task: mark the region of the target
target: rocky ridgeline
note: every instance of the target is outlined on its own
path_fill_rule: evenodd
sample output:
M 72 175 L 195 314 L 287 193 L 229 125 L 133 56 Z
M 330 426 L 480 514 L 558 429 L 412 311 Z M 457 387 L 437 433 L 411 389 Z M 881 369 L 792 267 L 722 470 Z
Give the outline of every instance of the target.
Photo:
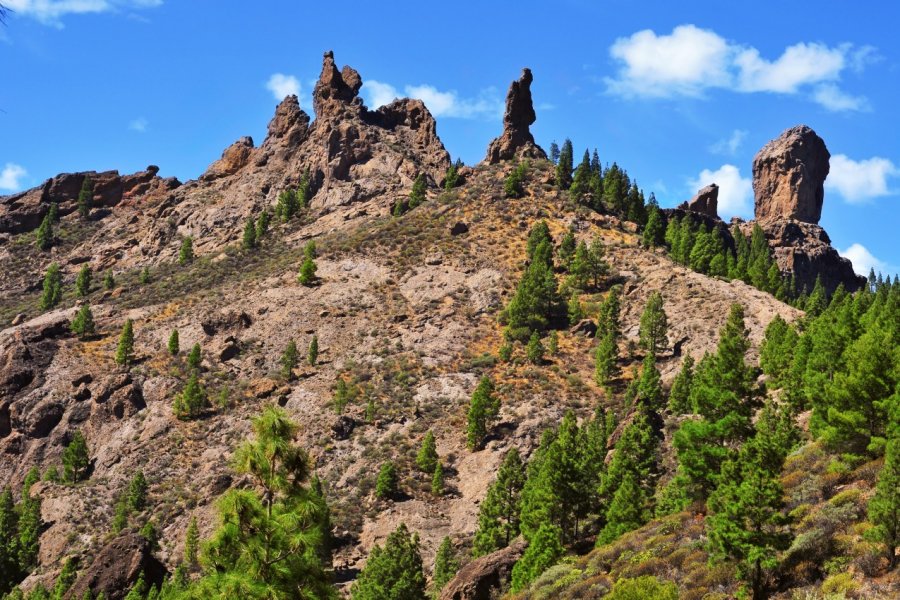
M 829 172 L 830 154 L 823 140 L 808 126 L 800 125 L 787 130 L 764 146 L 754 158 L 752 171 L 755 200 L 754 220 L 747 223 L 738 222 L 743 233 L 749 236 L 755 224 L 759 224 L 765 234 L 781 272 L 795 275 L 799 291 L 811 290 L 819 277 L 830 294 L 841 284 L 850 292 L 859 289 L 864 283 L 863 279 L 855 274 L 850 261 L 840 256 L 824 229 L 818 225 L 824 202 L 824 182 Z M 696 196 L 671 212 L 679 215 L 689 212 L 712 224 L 721 223 L 717 211 L 718 185 L 712 184 L 698 191 Z

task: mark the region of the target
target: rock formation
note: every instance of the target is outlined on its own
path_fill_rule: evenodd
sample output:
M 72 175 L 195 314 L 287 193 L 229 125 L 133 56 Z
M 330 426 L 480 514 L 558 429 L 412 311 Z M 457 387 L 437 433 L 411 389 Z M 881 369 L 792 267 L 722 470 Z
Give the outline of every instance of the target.
M 443 589 L 440 596 L 440 600 L 489 600 L 496 597 L 507 587 L 511 577 L 512 568 L 525 551 L 527 544 L 523 539 L 518 539 L 509 546 L 487 555 L 479 557 L 465 565 L 449 583 Z
M 827 233 L 818 225 L 824 201 L 824 182 L 829 172 L 830 155 L 823 140 L 808 126 L 800 125 L 787 130 L 764 146 L 757 154 L 753 163 L 753 185 L 755 197 L 755 222 L 762 226 L 780 269 L 794 274 L 799 292 L 811 290 L 819 276 L 830 294 L 842 283 L 849 292 L 860 288 L 864 280 L 855 274 L 850 261 L 842 257 L 831 245 Z M 749 235 L 753 223 L 742 225 L 743 232 Z
M 808 126 L 800 125 L 787 130 L 764 146 L 756 155 L 753 162 L 753 186 L 755 198 L 755 218 L 760 223 L 788 220 L 817 224 L 821 216 L 824 197 L 823 184 L 829 172 L 830 154 L 823 140 Z
M 108 600 L 119 600 L 125 597 L 129 589 L 143 573 L 147 585 L 161 585 L 167 570 L 152 554 L 153 549 L 148 541 L 136 532 L 127 532 L 114 538 L 101 549 L 92 562 L 80 575 L 64 597 L 68 600 L 79 600 L 88 589 L 95 595 L 102 592 Z
M 502 134 L 490 143 L 485 160 L 488 164 L 495 164 L 501 161 L 519 158 L 546 158 L 546 153 L 535 142 L 530 130 L 530 125 L 535 122 L 536 116 L 533 106 L 530 88 L 533 78 L 530 69 L 524 68 L 520 78 L 512 82 L 506 98 L 506 105 L 503 120 L 504 129 Z
M 719 189 L 717 184 L 713 183 L 698 191 L 698 193 L 690 200 L 679 205 L 677 209 L 695 212 L 715 219 L 718 218 L 717 207 L 717 200 Z

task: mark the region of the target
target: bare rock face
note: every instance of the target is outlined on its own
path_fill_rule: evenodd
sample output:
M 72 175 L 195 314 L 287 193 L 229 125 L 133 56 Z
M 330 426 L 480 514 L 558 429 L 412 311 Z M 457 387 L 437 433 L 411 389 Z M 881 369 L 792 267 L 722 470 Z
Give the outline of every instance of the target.
M 714 219 L 718 218 L 717 207 L 717 202 L 719 187 L 717 184 L 713 183 L 698 191 L 694 197 L 688 201 L 679 205 L 679 209 L 698 213 L 710 217 Z
M 201 177 L 204 180 L 210 180 L 234 174 L 248 164 L 254 149 L 254 144 L 252 138 L 248 136 L 244 136 L 235 142 L 224 151 L 221 158 L 213 163 Z
M 535 142 L 530 130 L 530 125 L 536 121 L 536 115 L 534 110 L 530 88 L 533 78 L 531 70 L 525 67 L 520 78 L 512 82 L 506 98 L 506 106 L 503 120 L 504 128 L 502 135 L 490 143 L 485 161 L 490 164 L 495 164 L 501 161 L 519 158 L 546 158 L 546 153 Z
M 95 596 L 101 592 L 110 600 L 121 600 L 143 572 L 147 585 L 160 585 L 166 574 L 165 568 L 152 554 L 149 542 L 136 532 L 128 532 L 113 539 L 100 550 L 89 567 L 83 571 L 66 595 L 65 599 L 79 599 L 90 589 Z
M 521 558 L 527 546 L 526 542 L 520 538 L 507 547 L 492 553 L 473 560 L 460 570 L 457 574 L 444 588 L 440 596 L 440 600 L 490 600 L 498 595 L 505 584 L 509 582 L 514 564 Z
M 824 197 L 823 184 L 829 172 L 830 154 L 823 140 L 808 126 L 800 125 L 787 130 L 764 146 L 757 154 L 753 162 L 753 185 L 755 197 L 755 217 L 760 223 L 792 219 L 817 225 L 821 216 Z

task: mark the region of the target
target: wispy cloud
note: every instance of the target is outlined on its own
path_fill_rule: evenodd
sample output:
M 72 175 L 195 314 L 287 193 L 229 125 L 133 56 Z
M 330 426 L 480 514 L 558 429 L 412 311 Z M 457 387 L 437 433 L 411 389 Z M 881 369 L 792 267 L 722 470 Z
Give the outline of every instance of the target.
M 19 191 L 23 186 L 22 180 L 27 176 L 27 170 L 23 167 L 15 163 L 7 162 L 0 173 L 0 190 L 13 191 Z
M 4 4 L 16 14 L 34 19 L 42 23 L 56 27 L 63 27 L 62 18 L 69 15 L 90 14 L 96 14 L 116 11 L 153 8 L 162 5 L 163 0 L 5 0 Z
M 854 271 L 860 275 L 867 276 L 872 269 L 883 274 L 888 275 L 897 271 L 896 268 L 877 258 L 864 246 L 858 243 L 854 243 L 845 250 L 839 250 L 840 255 L 851 261 Z
M 692 193 L 712 183 L 716 183 L 719 187 L 718 200 L 718 214 L 726 220 L 733 216 L 752 217 L 753 212 L 751 200 L 753 196 L 751 179 L 742 177 L 737 166 L 729 164 L 725 164 L 714 171 L 705 168 L 696 178 L 689 179 L 689 183 Z
M 825 182 L 825 187 L 835 191 L 843 197 L 849 203 L 862 203 L 878 197 L 893 195 L 897 193 L 889 187 L 889 179 L 900 177 L 900 170 L 891 160 L 880 157 L 874 157 L 857 161 L 850 158 L 843 154 L 839 154 L 831 157 L 830 164 L 830 172 Z
M 402 96 L 422 100 L 435 117 L 449 117 L 466 119 L 481 118 L 495 118 L 503 113 L 503 102 L 496 88 L 488 88 L 481 91 L 475 98 L 463 98 L 454 90 L 442 91 L 429 84 L 403 86 L 404 94 L 400 94 L 397 88 L 390 84 L 373 80 L 369 80 L 364 83 L 362 90 L 367 97 L 372 108 L 378 108 Z
M 300 80 L 296 76 L 280 73 L 273 73 L 264 86 L 273 94 L 276 101 L 280 102 L 286 97 L 292 95 L 300 96 L 301 90 Z
M 142 117 L 138 117 L 130 122 L 127 129 L 140 133 L 146 132 L 149 124 L 146 118 Z
M 729 137 L 719 140 L 709 148 L 710 152 L 716 154 L 734 156 L 741 146 L 748 133 L 746 130 L 735 129 Z
M 740 93 L 808 94 L 809 98 L 831 111 L 865 110 L 869 106 L 865 98 L 853 96 L 841 90 L 838 83 L 844 70 L 861 71 L 876 54 L 871 46 L 857 47 L 846 43 L 832 48 L 824 44 L 801 42 L 788 47 L 776 59 L 767 59 L 755 48 L 727 40 L 713 31 L 688 24 L 676 27 L 670 34 L 660 34 L 648 29 L 616 40 L 610 49 L 610 54 L 619 66 L 617 76 L 605 79 L 608 92 L 628 97 L 672 97 L 677 96 L 700 97 L 709 89 L 726 89 Z

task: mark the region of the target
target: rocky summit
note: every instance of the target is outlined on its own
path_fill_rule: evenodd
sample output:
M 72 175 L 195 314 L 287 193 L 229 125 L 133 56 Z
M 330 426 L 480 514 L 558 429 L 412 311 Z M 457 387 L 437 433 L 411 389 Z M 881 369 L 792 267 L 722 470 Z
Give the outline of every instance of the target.
M 241 136 L 195 180 L 163 179 L 155 166 L 129 176 L 112 171 L 59 174 L 35 188 L 0 200 L 0 489 L 0 597 L 74 599 L 307 598 L 487 600 L 491 598 L 790 598 L 824 588 L 857 597 L 896 597 L 900 589 L 888 527 L 896 501 L 897 438 L 890 420 L 897 388 L 897 283 L 860 280 L 819 225 L 830 158 L 822 140 L 805 125 L 791 129 L 762 149 L 753 163 L 756 220 L 727 226 L 717 215 L 718 185 L 710 185 L 677 209 L 660 210 L 619 164 L 573 163 L 571 143 L 550 160 L 529 132 L 536 119 L 528 69 L 509 87 L 501 136 L 491 141 L 482 164 L 453 163 L 422 100 L 399 99 L 373 110 L 359 97 L 363 77 L 326 51 L 312 97 L 314 120 L 292 95 L 279 102 L 261 145 Z

